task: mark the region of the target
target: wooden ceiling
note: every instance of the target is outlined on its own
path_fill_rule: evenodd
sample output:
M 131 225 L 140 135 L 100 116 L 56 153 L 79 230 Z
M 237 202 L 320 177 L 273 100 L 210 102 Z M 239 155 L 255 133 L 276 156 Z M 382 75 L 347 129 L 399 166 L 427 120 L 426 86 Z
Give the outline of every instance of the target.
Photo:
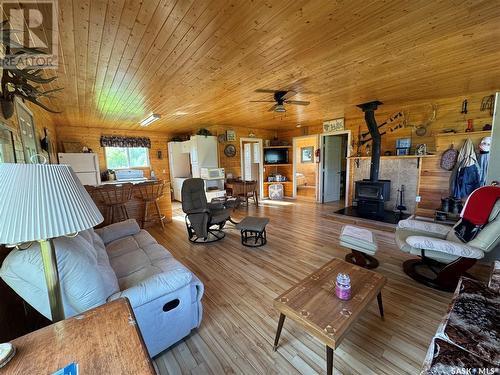
M 65 112 L 53 116 L 56 125 L 130 129 L 138 129 L 140 120 L 152 113 L 159 113 L 163 118 L 146 129 L 176 133 L 214 124 L 274 129 L 316 124 L 326 119 L 342 116 L 363 101 L 378 99 L 388 103 L 406 103 L 419 100 L 457 96 L 500 88 L 500 8 L 497 1 L 361 0 L 264 1 L 222 0 L 59 0 L 60 65 L 58 85 L 66 88 L 51 104 Z M 299 93 L 293 99 L 311 101 L 308 107 L 287 106 L 286 116 L 267 111 L 272 103 L 249 103 L 249 100 L 269 99 L 271 95 L 253 92 L 258 89 L 293 89 Z

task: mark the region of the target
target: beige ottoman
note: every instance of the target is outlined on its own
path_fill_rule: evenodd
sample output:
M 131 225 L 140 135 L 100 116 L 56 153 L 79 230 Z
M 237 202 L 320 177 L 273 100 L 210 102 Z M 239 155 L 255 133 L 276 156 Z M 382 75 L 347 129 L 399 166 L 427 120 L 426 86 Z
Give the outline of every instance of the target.
M 377 250 L 377 243 L 374 235 L 370 230 L 349 225 L 345 225 L 341 230 L 340 239 L 340 244 L 345 247 L 350 249 L 352 251 L 344 257 L 346 261 L 359 266 L 370 269 L 378 267 L 379 263 L 377 259 L 374 256 Z

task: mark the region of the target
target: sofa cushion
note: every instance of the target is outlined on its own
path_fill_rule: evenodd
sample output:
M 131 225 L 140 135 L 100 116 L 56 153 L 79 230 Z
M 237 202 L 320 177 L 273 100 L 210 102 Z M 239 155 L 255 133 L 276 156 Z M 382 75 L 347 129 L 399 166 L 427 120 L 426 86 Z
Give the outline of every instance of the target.
M 136 234 L 141 230 L 135 219 L 129 219 L 124 221 L 119 222 L 108 225 L 102 228 L 96 229 L 95 232 L 101 237 L 103 241 L 106 245 L 111 242 L 120 238 Z
M 122 291 L 129 288 L 137 288 L 130 294 L 145 293 L 152 293 L 141 286 L 148 279 L 155 280 L 147 282 L 163 290 L 163 293 L 187 285 L 191 280 L 193 274 L 189 270 L 176 260 L 172 256 L 163 246 L 159 245 L 155 239 L 145 230 L 141 230 L 139 233 L 116 240 L 108 244 L 106 248 L 109 258 L 111 266 L 114 270 L 117 277 L 120 288 Z M 166 273 L 165 277 L 156 277 L 157 274 Z M 143 292 L 136 292 L 142 288 Z M 119 298 L 115 296 L 112 298 Z
M 105 303 L 108 297 L 119 290 L 117 279 L 103 250 L 103 244 L 94 232 L 91 230 L 82 232 L 75 237 L 61 237 L 54 240 L 62 294 L 62 298 L 66 317 L 70 317 L 91 308 Z M 51 316 L 41 255 L 38 243 L 33 243 L 29 249 L 23 250 L 13 250 L 4 261 L 0 270 L 0 275 L 11 288 L 15 290 L 23 299 L 27 301 L 37 310 L 51 320 Z

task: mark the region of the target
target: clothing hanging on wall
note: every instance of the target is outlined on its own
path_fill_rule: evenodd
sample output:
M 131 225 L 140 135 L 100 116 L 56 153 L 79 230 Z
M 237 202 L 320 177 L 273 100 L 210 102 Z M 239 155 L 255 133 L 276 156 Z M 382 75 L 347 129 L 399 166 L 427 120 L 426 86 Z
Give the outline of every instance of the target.
M 480 180 L 478 163 L 477 158 L 472 141 L 468 138 L 460 150 L 457 160 L 457 162 L 450 179 L 450 191 L 453 197 L 461 199 L 466 197 L 480 186 Z

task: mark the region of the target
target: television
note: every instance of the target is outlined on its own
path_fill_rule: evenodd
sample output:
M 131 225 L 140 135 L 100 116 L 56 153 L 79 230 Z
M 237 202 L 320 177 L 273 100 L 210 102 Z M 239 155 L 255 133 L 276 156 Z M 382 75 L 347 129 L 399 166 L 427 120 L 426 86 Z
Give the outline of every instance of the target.
M 267 164 L 288 164 L 288 149 L 286 148 L 272 148 L 270 149 L 264 149 L 264 163 Z

